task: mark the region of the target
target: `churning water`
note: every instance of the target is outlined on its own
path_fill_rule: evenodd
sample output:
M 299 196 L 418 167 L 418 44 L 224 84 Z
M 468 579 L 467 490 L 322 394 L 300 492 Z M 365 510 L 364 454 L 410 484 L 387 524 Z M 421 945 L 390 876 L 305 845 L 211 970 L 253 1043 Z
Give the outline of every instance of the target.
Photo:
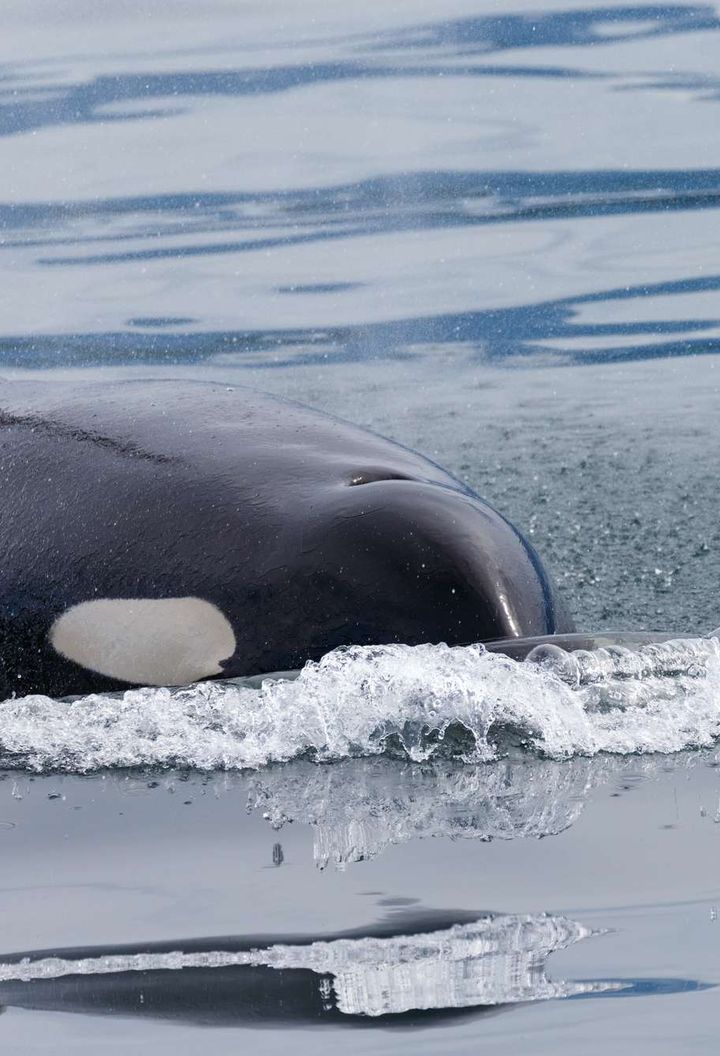
M 179 689 L 145 688 L 58 701 L 37 694 L 0 703 L 0 762 L 7 766 L 82 772 L 111 767 L 191 767 L 205 770 L 255 768 L 305 755 L 324 761 L 386 753 L 420 761 L 440 756 L 475 763 L 491 760 L 511 744 L 557 759 L 608 752 L 622 753 L 665 752 L 710 745 L 720 734 L 720 642 L 713 638 L 660 643 L 633 650 L 621 647 L 569 653 L 554 646 L 522 662 L 486 650 L 482 645 L 465 647 L 396 645 L 340 649 L 305 667 L 294 680 L 268 678 L 257 688 L 233 682 L 207 682 Z

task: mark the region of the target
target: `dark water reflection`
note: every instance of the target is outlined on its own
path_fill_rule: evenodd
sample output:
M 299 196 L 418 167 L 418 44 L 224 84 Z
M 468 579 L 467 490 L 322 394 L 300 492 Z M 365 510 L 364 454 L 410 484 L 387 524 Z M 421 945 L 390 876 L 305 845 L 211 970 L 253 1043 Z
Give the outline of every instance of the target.
M 218 1052 L 234 1051 L 238 1030 L 259 1026 L 269 1031 L 270 1052 L 287 1045 L 287 1028 L 322 1027 L 336 1043 L 342 1029 L 352 1050 L 356 1027 L 435 1029 L 392 1034 L 402 1051 L 433 1037 L 444 1052 L 463 1048 L 463 1030 L 471 1028 L 473 1044 L 515 1036 L 517 1016 L 530 1007 L 543 1046 L 559 1046 L 553 1022 L 594 1024 L 593 1000 L 635 997 L 604 1006 L 603 1030 L 622 1029 L 624 1015 L 677 1032 L 676 1000 L 696 994 L 699 1032 L 712 1029 L 717 979 L 711 904 L 707 898 L 714 851 L 712 812 L 717 799 L 717 752 L 692 756 L 578 759 L 566 764 L 517 757 L 484 767 L 402 765 L 384 758 L 321 766 L 302 761 L 253 773 L 117 772 L 86 777 L 5 773 L 1 785 L 5 950 L 0 953 L 0 998 L 3 1038 L 21 1042 L 52 1023 L 57 1052 L 76 1052 L 78 1037 L 151 1041 L 151 1026 L 235 1028 L 231 1036 L 218 1035 Z M 16 1014 L 20 1010 L 59 1013 L 52 1021 Z
M 598 924 L 598 910 L 511 912 L 424 908 L 418 897 L 385 897 L 374 885 L 395 877 L 406 891 L 424 891 L 435 859 L 441 860 L 442 898 L 449 906 L 467 881 L 451 867 L 448 840 L 474 840 L 475 853 L 464 860 L 478 878 L 468 889 L 492 891 L 488 841 L 497 840 L 512 853 L 514 842 L 546 847 L 566 831 L 577 849 L 559 853 L 557 895 L 587 890 L 588 875 L 604 861 L 601 848 L 589 855 L 584 842 L 597 840 L 603 826 L 580 817 L 585 806 L 602 799 L 615 818 L 618 848 L 648 832 L 636 797 L 660 801 L 676 781 L 694 803 L 687 778 L 696 769 L 708 793 L 717 764 L 716 752 L 695 757 L 575 760 L 567 765 L 518 757 L 480 768 L 444 764 L 401 766 L 386 759 L 347 760 L 344 764 L 321 766 L 300 762 L 251 774 L 135 773 L 56 778 L 4 774 L 5 814 L 11 789 L 16 824 L 2 834 L 13 861 L 13 881 L 27 874 L 27 897 L 63 898 L 67 915 L 60 932 L 93 937 L 82 944 L 0 953 L 0 1004 L 9 1009 L 79 1013 L 211 1027 L 382 1027 L 455 1029 L 470 1017 L 485 1032 L 490 1013 L 553 1000 L 668 996 L 712 991 L 717 981 L 707 971 L 711 937 L 693 926 L 685 942 L 705 966 L 695 975 L 680 972 L 684 961 L 664 955 L 662 967 L 646 974 L 603 969 L 627 924 L 617 910 L 600 915 L 613 924 Z M 358 893 L 345 881 L 358 878 L 361 896 L 375 900 L 375 922 L 357 927 L 283 930 L 260 925 L 297 902 L 290 919 L 301 919 L 339 890 L 352 906 Z M 159 877 L 166 871 L 175 895 L 154 926 L 163 929 L 163 941 L 97 942 L 118 925 L 87 910 L 109 895 L 129 926 L 139 906 L 157 904 Z M 257 929 L 193 938 L 216 900 L 234 905 L 250 883 L 255 896 L 243 914 Z M 47 848 L 65 884 L 57 893 L 43 885 L 43 870 L 33 866 L 31 817 L 42 828 L 49 801 L 55 821 Z M 662 915 L 680 911 L 693 923 L 699 905 L 645 905 L 635 891 L 631 918 L 637 928 L 650 911 L 650 945 L 665 950 L 674 933 L 663 934 Z M 301 869 L 293 830 L 312 829 L 315 864 L 340 866 L 321 875 Z M 90 869 L 75 866 L 74 846 L 81 862 L 99 818 L 108 825 L 93 846 Z M 118 850 L 133 866 L 124 884 L 111 865 Z M 404 843 L 411 868 L 380 862 Z M 200 882 L 182 874 L 200 854 Z M 38 924 L 47 931 L 52 904 L 39 911 Z M 527 878 L 532 899 L 543 897 L 530 872 Z M 267 848 L 273 838 L 272 861 L 256 852 Z M 235 860 L 248 863 L 240 874 L 231 867 Z M 506 872 L 504 884 L 512 888 L 519 881 Z M 237 846 L 237 860 L 228 854 L 228 841 Z M 79 885 L 67 885 L 73 874 L 84 878 Z M 426 840 L 429 854 L 417 856 Z
M 545 915 L 509 916 L 427 912 L 416 916 L 399 913 L 375 928 L 318 936 L 244 936 L 145 944 L 138 947 L 102 947 L 41 951 L 3 956 L 0 965 L 0 1001 L 7 1006 L 37 1010 L 158 1018 L 206 1026 L 263 1026 L 270 1025 L 445 1027 L 450 1017 L 480 1015 L 520 1003 L 572 998 L 666 995 L 710 988 L 700 981 L 674 978 L 567 982 L 551 980 L 546 971 L 549 956 L 593 936 L 593 932 L 572 920 Z

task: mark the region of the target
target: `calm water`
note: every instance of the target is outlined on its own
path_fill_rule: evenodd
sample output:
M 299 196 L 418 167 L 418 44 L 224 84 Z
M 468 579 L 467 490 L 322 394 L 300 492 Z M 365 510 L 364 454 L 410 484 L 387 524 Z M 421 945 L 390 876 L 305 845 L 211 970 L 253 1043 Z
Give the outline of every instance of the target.
M 720 8 L 711 3 L 483 3 L 478 0 L 329 2 L 4 0 L 0 60 L 0 374 L 191 375 L 227 379 L 294 396 L 382 431 L 438 459 L 517 520 L 545 556 L 581 627 L 646 628 L 701 634 L 720 623 L 720 531 L 717 514 L 720 182 Z M 439 771 L 374 760 L 312 768 L 298 762 L 253 776 L 106 775 L 89 778 L 9 774 L 0 785 L 0 952 L 54 950 L 65 961 L 90 946 L 121 955 L 243 951 L 250 935 L 268 952 L 261 964 L 147 968 L 71 979 L 0 980 L 0 1042 L 7 1053 L 100 1051 L 277 1052 L 291 1041 L 304 1049 L 397 1052 L 715 1052 L 718 1014 L 718 766 L 713 752 L 550 763 L 531 760 Z M 434 1008 L 488 1005 L 484 1013 L 405 1015 L 419 995 Z M 350 1029 L 369 1008 L 386 1012 L 373 1030 Z M 429 933 L 407 952 L 398 938 Z

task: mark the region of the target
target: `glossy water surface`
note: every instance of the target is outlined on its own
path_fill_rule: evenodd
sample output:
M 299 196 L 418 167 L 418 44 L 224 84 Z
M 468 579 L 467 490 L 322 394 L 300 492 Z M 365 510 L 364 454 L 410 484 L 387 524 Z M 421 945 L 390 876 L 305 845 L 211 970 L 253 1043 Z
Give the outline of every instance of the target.
M 316 0 L 3 0 L 0 51 L 0 375 L 206 375 L 290 395 L 374 428 L 436 458 L 518 522 L 547 560 L 582 630 L 655 628 L 688 636 L 720 625 L 720 530 L 717 513 L 720 177 L 720 10 L 715 3 L 426 0 L 350 4 Z M 302 761 L 244 777 L 135 774 L 58 778 L 9 773 L 0 786 L 0 954 L 91 962 L 89 975 L 0 981 L 3 1052 L 214 1052 L 302 1050 L 404 1052 L 715 1052 L 718 1020 L 718 771 L 715 755 L 689 752 L 672 756 L 542 762 L 525 756 L 478 768 L 368 760 L 317 767 Z M 157 962 L 98 975 L 98 957 L 180 954 L 201 959 L 168 970 Z M 275 951 L 211 968 L 201 958 L 250 948 Z

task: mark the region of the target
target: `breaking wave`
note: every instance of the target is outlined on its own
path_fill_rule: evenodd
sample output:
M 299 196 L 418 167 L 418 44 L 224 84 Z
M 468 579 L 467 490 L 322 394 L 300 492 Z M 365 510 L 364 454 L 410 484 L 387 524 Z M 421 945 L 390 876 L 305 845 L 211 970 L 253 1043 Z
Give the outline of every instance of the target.
M 422 761 L 435 757 L 481 763 L 496 758 L 513 746 L 559 760 L 602 753 L 671 753 L 690 747 L 709 747 L 720 734 L 720 641 L 714 638 L 680 640 L 630 649 L 616 647 L 567 653 L 555 646 L 542 646 L 521 662 L 478 646 L 450 647 L 445 645 L 353 647 L 333 651 L 316 663 L 309 663 L 296 677 L 199 683 L 182 689 L 144 688 L 59 701 L 37 694 L 0 703 L 0 764 L 17 769 L 85 772 L 114 767 L 178 767 L 204 770 L 257 768 L 303 756 L 319 761 L 385 754 Z

